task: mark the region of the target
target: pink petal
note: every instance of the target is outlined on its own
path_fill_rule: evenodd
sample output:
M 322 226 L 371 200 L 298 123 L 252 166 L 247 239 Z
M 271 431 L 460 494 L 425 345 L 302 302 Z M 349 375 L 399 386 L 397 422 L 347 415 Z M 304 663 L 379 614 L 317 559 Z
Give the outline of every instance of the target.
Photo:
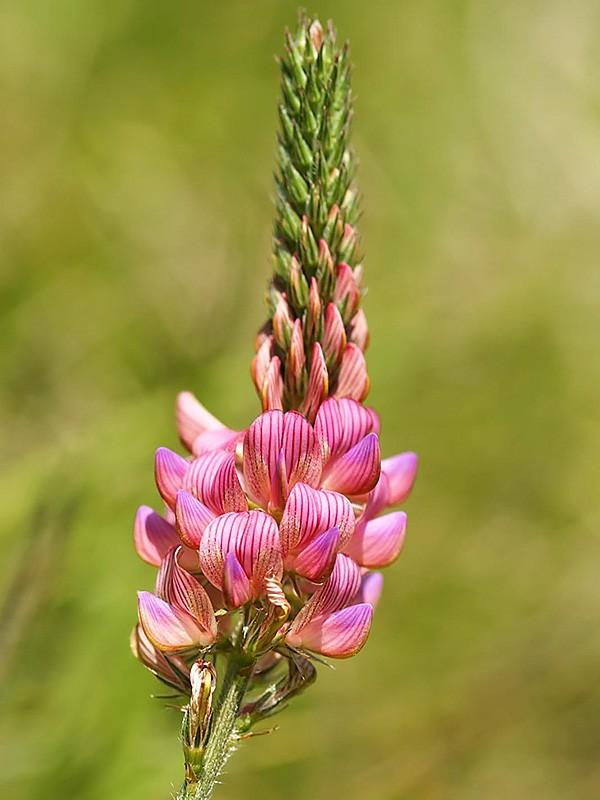
M 334 527 L 339 530 L 341 547 L 349 540 L 354 530 L 354 513 L 350 501 L 342 495 L 332 491 L 317 490 L 305 484 L 299 483 L 291 490 L 280 524 L 281 543 L 284 554 L 294 553 L 306 546 L 314 537 Z
M 321 406 L 317 414 L 315 425 L 315 432 L 320 443 L 325 461 L 343 454 L 364 438 L 366 434 L 378 430 L 378 417 L 372 410 L 349 398 L 329 398 Z
M 178 433 L 183 444 L 190 450 L 197 436 L 207 431 L 217 430 L 224 427 L 218 419 L 208 412 L 191 392 L 182 392 L 177 395 L 176 404 L 176 417 Z
M 281 579 L 282 575 L 282 560 L 278 526 L 272 516 L 260 510 L 247 511 L 247 521 L 244 533 L 236 543 L 236 554 L 248 575 L 252 580 L 257 593 L 262 591 L 264 579 L 270 577 Z
M 379 479 L 373 490 L 369 493 L 366 505 L 362 515 L 359 520 L 359 524 L 363 523 L 374 517 L 388 505 L 389 491 L 389 481 L 387 475 L 382 471 Z
M 191 451 L 195 456 L 199 456 L 216 449 L 225 450 L 233 453 L 237 444 L 243 437 L 243 433 L 224 427 L 218 430 L 206 431 L 198 435 L 194 440 L 191 447 Z
M 215 639 L 211 634 L 199 626 L 192 616 L 178 608 L 173 607 L 150 592 L 138 592 L 138 608 L 139 620 L 146 635 L 152 644 L 160 650 L 165 651 L 174 651 L 207 646 Z
M 336 658 L 345 658 L 355 655 L 364 645 L 368 637 L 372 620 L 373 608 L 370 604 L 365 603 L 348 607 L 328 615 L 313 619 L 299 634 L 287 633 L 286 642 L 294 647 L 300 647 L 317 652 L 325 656 Z
M 179 545 L 179 538 L 175 529 L 172 525 L 148 506 L 141 506 L 136 513 L 134 528 L 134 542 L 137 553 L 146 562 L 154 566 L 159 566 L 166 553 L 173 547 Z
M 369 381 L 365 358 L 360 348 L 353 343 L 349 343 L 346 348 L 342 360 L 338 376 L 336 388 L 334 393 L 336 397 L 348 397 L 362 402 L 368 393 L 369 389 Z
M 182 658 L 172 655 L 168 657 L 154 646 L 148 638 L 139 622 L 133 630 L 130 640 L 131 649 L 136 658 L 159 678 L 174 688 L 186 693 L 190 691 L 189 669 Z
M 406 514 L 402 512 L 394 512 L 377 518 L 357 527 L 356 532 L 344 551 L 354 559 L 360 565 L 366 567 L 382 567 L 391 564 L 398 556 L 403 546 L 406 529 Z
M 383 575 L 379 572 L 368 572 L 362 577 L 359 591 L 351 604 L 368 603 L 375 608 L 380 598 L 383 587 Z
M 387 504 L 394 504 L 403 502 L 409 494 L 415 481 L 418 463 L 418 458 L 416 454 L 412 452 L 405 452 L 384 460 L 381 465 L 382 472 L 387 476 L 389 483 L 389 492 L 387 500 Z
M 337 554 L 333 569 L 330 576 L 324 584 L 320 586 L 297 615 L 290 628 L 289 633 L 293 636 L 300 633 L 313 619 L 335 612 L 346 606 L 357 593 L 360 586 L 361 576 L 359 567 L 352 559 L 345 555 Z
M 329 303 L 326 309 L 324 325 L 323 340 L 322 338 L 323 351 L 327 364 L 335 368 L 341 361 L 346 348 L 346 334 L 343 321 L 340 313 L 337 307 L 334 303 Z
M 229 513 L 218 517 L 208 526 L 200 543 L 200 563 L 202 570 L 210 582 L 218 588 L 223 588 L 224 570 L 226 556 L 233 552 L 253 585 L 253 596 L 258 596 L 263 588 L 264 578 L 269 577 L 281 578 L 282 572 L 281 550 L 276 522 L 271 516 L 258 509 L 249 512 L 239 513 Z
M 284 423 L 284 413 L 278 410 L 264 412 L 250 425 L 245 435 L 243 449 L 243 471 L 246 487 L 251 497 L 257 502 L 266 506 L 271 498 L 272 477 L 275 471 L 281 448 Z
M 331 572 L 339 546 L 340 536 L 339 530 L 334 527 L 312 540 L 294 559 L 290 568 L 300 575 L 312 581 L 319 582 Z
M 325 360 L 320 344 L 315 341 L 312 352 L 308 384 L 303 405 L 301 410 L 310 421 L 314 420 L 321 405 L 327 396 L 329 383 L 327 366 Z
M 210 509 L 188 492 L 181 490 L 177 493 L 175 511 L 178 531 L 182 541 L 190 547 L 197 550 L 203 533 L 215 515 Z
M 248 578 L 234 552 L 229 552 L 225 559 L 223 577 L 223 592 L 227 606 L 231 609 L 239 608 L 248 602 L 252 599 L 252 589 Z
M 252 499 L 266 507 L 271 502 L 279 508 L 281 491 L 287 496 L 287 489 L 300 481 L 317 485 L 320 476 L 321 468 L 320 448 L 312 427 L 302 415 L 296 412 L 284 413 L 276 410 L 261 414 L 252 424 L 245 434 L 243 457 L 243 471 L 247 489 Z
M 195 496 L 209 508 L 215 515 L 231 511 L 241 511 L 246 510 L 247 506 L 246 498 L 243 492 L 236 472 L 234 454 L 216 450 L 208 453 L 192 461 L 190 465 L 184 481 L 183 488 Z
M 302 415 L 295 411 L 291 411 L 285 414 L 281 446 L 285 457 L 285 462 L 289 488 L 300 482 L 313 486 L 318 485 L 321 472 L 321 453 L 319 443 L 312 426 Z
M 167 448 L 161 447 L 156 451 L 155 458 L 155 479 L 157 487 L 162 498 L 169 507 L 173 510 L 175 503 L 176 493 L 180 489 L 189 466 L 188 462 L 180 456 Z
M 352 496 L 359 496 L 365 494 L 374 488 L 380 476 L 380 451 L 378 434 L 370 433 L 350 450 L 331 464 L 326 471 L 323 486 L 341 493 Z
M 212 604 L 208 595 L 197 579 L 180 566 L 179 559 L 183 548 L 179 547 L 170 551 L 165 557 L 161 565 L 156 582 L 156 594 L 175 608 L 187 613 L 193 618 L 200 628 L 204 630 L 208 636 L 216 637 L 217 625 Z

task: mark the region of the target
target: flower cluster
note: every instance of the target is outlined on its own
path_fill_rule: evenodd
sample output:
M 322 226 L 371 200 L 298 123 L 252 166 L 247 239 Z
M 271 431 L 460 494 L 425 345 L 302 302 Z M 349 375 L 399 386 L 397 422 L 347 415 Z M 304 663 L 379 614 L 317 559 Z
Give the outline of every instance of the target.
M 334 30 L 302 16 L 296 36 L 287 35 L 285 56 L 281 59 L 282 89 L 278 153 L 276 217 L 273 244 L 275 266 L 267 297 L 268 317 L 257 338 L 251 376 L 261 399 L 262 412 L 243 432 L 227 428 L 188 392 L 179 395 L 176 406 L 177 428 L 188 456 L 160 447 L 155 456 L 155 481 L 165 509 L 138 508 L 133 537 L 140 557 L 158 569 L 155 590 L 138 594 L 138 623 L 132 637 L 132 648 L 141 662 L 187 701 L 181 730 L 187 777 L 179 797 L 205 800 L 210 794 L 236 737 L 247 734 L 254 723 L 274 713 L 315 679 L 314 659 L 352 657 L 365 644 L 382 587 L 381 568 L 391 564 L 404 546 L 406 513 L 389 509 L 406 499 L 416 475 L 417 457 L 409 451 L 381 461 L 378 414 L 363 404 L 370 387 L 365 358 L 369 335 L 363 308 L 357 231 L 358 207 L 349 137 L 351 98 L 348 48 L 337 48 Z
M 180 437 L 191 452 L 189 459 L 163 447 L 156 452 L 155 473 L 157 488 L 166 506 L 164 516 L 143 505 L 137 512 L 134 530 L 136 550 L 145 561 L 159 568 L 155 593 L 139 592 L 138 654 L 164 680 L 180 689 L 187 668 L 178 653 L 196 656 L 222 647 L 236 627 L 235 617 L 245 613 L 244 648 L 258 657 L 274 649 L 294 648 L 339 658 L 354 655 L 365 643 L 381 587 L 381 575 L 371 570 L 390 564 L 402 550 L 407 518 L 403 511 L 380 512 L 406 498 L 416 472 L 416 455 L 407 452 L 381 462 L 378 433 L 379 421 L 374 411 L 349 398 L 329 398 L 320 406 L 313 425 L 297 411 L 265 411 L 242 433 L 227 428 L 210 415 L 193 396 L 185 392 L 178 397 L 177 412 Z

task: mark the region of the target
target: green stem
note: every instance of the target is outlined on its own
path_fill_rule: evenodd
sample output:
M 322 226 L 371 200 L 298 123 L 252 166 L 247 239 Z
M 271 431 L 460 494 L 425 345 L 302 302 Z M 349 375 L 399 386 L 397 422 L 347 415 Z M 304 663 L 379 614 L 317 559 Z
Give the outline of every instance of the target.
M 253 664 L 232 654 L 228 663 L 217 705 L 214 712 L 210 733 L 204 753 L 201 772 L 195 781 L 186 780 L 177 796 L 177 800 L 209 800 L 216 782 L 233 750 L 234 744 L 234 730 L 240 707 L 248 686 Z

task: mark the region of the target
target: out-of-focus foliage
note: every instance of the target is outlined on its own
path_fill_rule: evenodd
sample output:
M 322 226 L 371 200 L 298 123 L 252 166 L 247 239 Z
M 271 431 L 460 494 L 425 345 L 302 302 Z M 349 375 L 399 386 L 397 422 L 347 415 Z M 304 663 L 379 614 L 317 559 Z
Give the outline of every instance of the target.
M 409 540 L 400 562 L 391 569 L 370 642 L 361 656 L 328 672 L 282 716 L 276 735 L 247 743 L 231 763 L 219 798 L 391 800 L 592 800 L 600 795 L 599 741 L 600 597 L 598 570 L 600 231 L 599 5 L 591 0 L 532 2 L 339 2 L 319 7 L 353 43 L 356 102 L 355 142 L 364 201 L 365 274 L 369 289 L 371 401 L 382 411 L 384 452 L 415 448 L 423 464 L 409 510 Z M 164 800 L 181 774 L 177 713 L 147 696 L 159 688 L 129 654 L 126 641 L 135 616 L 134 589 L 149 587 L 152 571 L 135 559 L 130 540 L 135 505 L 158 502 L 152 481 L 152 453 L 157 444 L 176 446 L 172 409 L 175 391 L 189 387 L 232 426 L 245 424 L 259 408 L 248 376 L 253 334 L 265 315 L 261 299 L 270 268 L 271 181 L 278 86 L 272 55 L 280 50 L 283 26 L 295 22 L 295 3 L 279 0 L 180 3 L 22 0 L 4 5 L 0 14 L 0 259 L 0 391 L 1 437 L 0 796 L 12 800 Z

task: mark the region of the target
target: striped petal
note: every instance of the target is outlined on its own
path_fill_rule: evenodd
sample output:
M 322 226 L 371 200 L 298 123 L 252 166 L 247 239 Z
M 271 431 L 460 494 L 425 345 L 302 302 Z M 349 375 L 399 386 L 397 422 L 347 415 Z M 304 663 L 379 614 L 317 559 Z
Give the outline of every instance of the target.
M 336 388 L 334 393 L 335 397 L 348 397 L 361 402 L 364 400 L 368 393 L 370 386 L 365 358 L 361 349 L 355 343 L 349 343 L 344 352 L 338 376 Z
M 314 539 L 295 557 L 291 559 L 288 568 L 311 581 L 320 582 L 331 572 L 339 546 L 340 538 L 340 531 L 334 527 Z
M 243 447 L 243 471 L 246 487 L 252 499 L 261 504 L 266 506 L 271 498 L 272 477 L 275 473 L 281 449 L 284 423 L 284 413 L 278 410 L 264 412 L 253 422 L 246 432 Z
M 203 503 L 215 514 L 221 514 L 226 512 L 247 510 L 247 502 L 243 492 L 236 472 L 234 455 L 220 450 L 215 450 L 192 461 L 186 474 L 183 485 L 184 489 L 192 494 Z
M 263 590 L 265 577 L 282 578 L 282 563 L 278 529 L 275 520 L 269 515 L 257 509 L 249 512 L 239 513 L 229 513 L 218 517 L 209 524 L 200 543 L 200 565 L 208 580 L 216 587 L 222 589 L 224 585 L 225 560 L 229 553 L 234 553 L 238 561 L 252 585 L 252 597 L 258 597 Z
M 300 482 L 313 486 L 317 486 L 321 475 L 321 453 L 319 444 L 313 428 L 304 416 L 293 410 L 285 414 L 282 442 L 282 450 L 284 455 L 289 488 Z
M 375 487 L 380 476 L 380 451 L 378 434 L 370 433 L 345 454 L 333 462 L 326 470 L 323 486 L 341 493 L 352 496 L 359 496 L 368 493 Z
M 169 550 L 180 543 L 176 529 L 166 520 L 148 506 L 141 506 L 137 511 L 134 524 L 134 542 L 137 553 L 144 561 L 154 566 L 160 566 L 161 561 Z
M 278 527 L 272 516 L 259 510 L 247 512 L 246 526 L 243 534 L 236 543 L 236 553 L 245 570 L 252 581 L 257 593 L 262 591 L 265 578 L 273 577 L 279 580 L 282 576 L 282 563 L 281 548 Z
M 174 509 L 176 494 L 178 490 L 182 487 L 183 481 L 189 467 L 189 463 L 184 458 L 167 448 L 161 447 L 156 451 L 155 458 L 155 479 L 158 490 L 161 496 L 170 509 Z
M 304 401 L 301 410 L 310 421 L 314 420 L 321 405 L 327 396 L 329 384 L 328 372 L 327 367 L 321 346 L 317 341 L 313 346 L 308 383 Z
M 330 614 L 343 608 L 349 603 L 359 590 L 361 578 L 360 569 L 356 563 L 346 555 L 338 554 L 331 574 L 325 583 L 320 587 L 316 591 L 297 615 L 290 628 L 290 633 L 294 635 L 298 634 L 315 618 Z
M 180 609 L 172 606 L 152 593 L 146 592 L 138 592 L 138 612 L 140 623 L 146 635 L 152 644 L 160 650 L 168 652 L 184 650 L 207 646 L 213 642 L 213 636 L 203 629 L 191 615 Z
M 281 492 L 285 501 L 289 488 L 301 481 L 314 485 L 318 483 L 321 471 L 320 448 L 312 426 L 302 415 L 296 412 L 283 413 L 277 410 L 264 413 L 257 418 L 247 431 L 244 439 L 243 466 L 244 479 L 249 493 L 256 502 L 266 507 L 270 502 L 280 508 Z
M 391 564 L 398 556 L 404 543 L 407 516 L 404 512 L 394 512 L 382 516 L 358 526 L 354 535 L 343 551 L 349 555 L 360 565 L 366 567 L 382 567 Z
M 180 563 L 183 548 L 179 547 L 171 550 L 164 558 L 158 573 L 156 583 L 156 595 L 174 607 L 189 614 L 204 631 L 215 640 L 217 629 L 217 625 L 212 604 L 206 591 L 199 581 L 182 567 Z
M 280 524 L 280 533 L 282 549 L 285 555 L 299 552 L 299 550 L 308 545 L 315 536 L 335 527 L 340 532 L 340 545 L 343 546 L 351 537 L 355 526 L 353 509 L 349 500 L 339 493 L 316 489 L 299 482 L 291 491 Z
M 373 613 L 373 607 L 366 603 L 348 607 L 328 615 L 313 619 L 300 633 L 287 633 L 286 642 L 294 647 L 299 647 L 314 651 L 328 657 L 337 658 L 348 658 L 359 652 L 367 640 L 371 625 Z
M 387 504 L 391 505 L 403 502 L 409 494 L 413 486 L 416 475 L 418 463 L 418 458 L 416 454 L 412 452 L 405 452 L 384 460 L 381 465 L 382 472 L 387 476 L 389 484 L 388 493 Z
M 223 592 L 226 604 L 231 610 L 240 607 L 248 602 L 252 599 L 252 588 L 249 579 L 234 552 L 229 552 L 225 558 L 223 574 Z
M 130 645 L 134 656 L 140 660 L 142 664 L 160 679 L 181 693 L 188 694 L 190 690 L 189 669 L 182 658 L 175 656 L 168 657 L 154 646 L 148 638 L 139 622 L 133 630 L 130 639 Z
M 177 493 L 176 500 L 175 512 L 177 528 L 182 541 L 191 548 L 198 549 L 204 531 L 215 515 L 209 508 L 187 491 L 181 490 Z
M 224 428 L 223 424 L 204 407 L 190 391 L 178 393 L 176 400 L 176 419 L 178 434 L 183 444 L 190 450 L 195 439 L 204 432 L 218 430 Z
M 325 461 L 335 458 L 345 453 L 371 432 L 378 432 L 378 418 L 374 411 L 349 398 L 329 398 L 320 406 L 315 423 L 315 432 L 320 443 Z

